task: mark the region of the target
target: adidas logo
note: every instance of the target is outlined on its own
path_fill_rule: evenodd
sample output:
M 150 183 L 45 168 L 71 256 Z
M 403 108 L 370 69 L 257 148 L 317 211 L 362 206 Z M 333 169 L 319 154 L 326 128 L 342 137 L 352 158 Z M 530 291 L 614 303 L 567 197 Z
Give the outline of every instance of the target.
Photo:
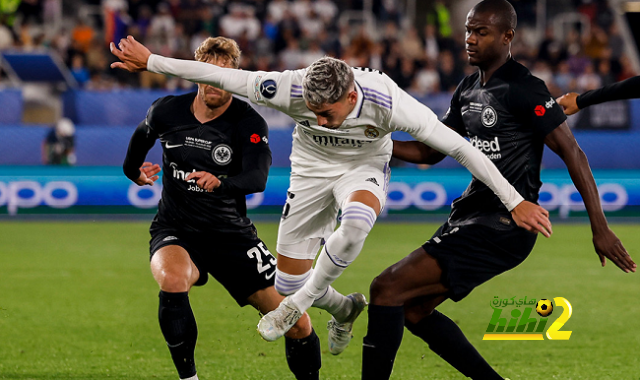
M 368 181 L 371 182 L 377 186 L 379 186 L 378 182 L 377 181 L 374 177 L 372 177 L 367 179 L 364 181 Z
M 306 127 L 310 127 L 310 125 L 309 121 L 305 120 L 304 120 L 300 122 L 301 125 Z
M 168 241 L 177 240 L 178 238 L 174 236 L 169 236 L 165 237 L 162 241 Z

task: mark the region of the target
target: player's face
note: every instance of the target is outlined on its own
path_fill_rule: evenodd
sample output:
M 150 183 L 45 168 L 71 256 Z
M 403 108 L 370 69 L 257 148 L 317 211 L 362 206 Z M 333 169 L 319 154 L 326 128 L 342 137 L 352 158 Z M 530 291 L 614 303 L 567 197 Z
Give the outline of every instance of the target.
M 332 104 L 325 103 L 316 108 L 309 103 L 306 103 L 308 109 L 312 111 L 316 116 L 319 127 L 320 126 L 331 129 L 335 129 L 339 128 L 352 110 L 357 102 L 357 92 L 354 90 L 349 92 L 349 93 L 340 100 Z
M 203 101 L 208 108 L 213 109 L 223 106 L 231 99 L 232 94 L 228 92 L 209 85 L 202 84 L 198 84 L 198 95 Z M 205 62 L 221 67 L 232 68 L 229 59 L 219 58 L 217 59 L 213 58 Z
M 465 41 L 469 64 L 481 67 L 498 59 L 503 55 L 503 51 L 505 39 L 505 32 L 500 30 L 498 26 L 497 18 L 494 14 L 481 13 L 477 13 L 472 9 L 467 16 Z

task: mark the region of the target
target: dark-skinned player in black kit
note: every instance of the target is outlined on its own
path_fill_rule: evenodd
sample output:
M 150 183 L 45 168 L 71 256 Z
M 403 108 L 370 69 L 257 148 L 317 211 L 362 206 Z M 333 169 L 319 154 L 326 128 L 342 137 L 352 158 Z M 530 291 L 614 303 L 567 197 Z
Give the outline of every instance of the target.
M 197 336 L 197 326 L 189 301 L 189 292 L 192 286 L 205 285 L 210 274 L 223 285 L 240 306 L 251 305 L 262 313 L 274 310 L 284 298 L 274 288 L 276 261 L 262 241 L 258 238 L 256 229 L 246 214 L 246 194 L 264 191 L 271 161 L 266 121 L 247 103 L 232 97 L 230 93 L 207 85 L 198 84 L 198 92 L 160 98 L 150 108 L 146 118 L 138 127 L 132 136 L 123 168 L 127 177 L 140 186 L 151 185 L 157 180 L 161 166 L 144 161 L 147 154 L 158 138 L 163 148 L 163 190 L 157 213 L 151 225 L 150 258 L 151 271 L 160 288 L 159 320 L 161 329 L 179 375 L 181 379 L 197 380 L 194 354 Z M 297 379 L 318 379 L 320 366 L 320 345 L 306 313 L 286 335 L 286 354 L 290 369 Z M 235 41 L 222 37 L 206 39 L 195 52 L 196 60 L 223 67 L 238 68 L 240 51 Z M 214 336 L 208 342 L 215 342 Z
M 446 300 L 459 301 L 468 295 L 475 287 L 523 262 L 534 247 L 537 235 L 516 226 L 510 214 L 487 188 L 474 178 L 462 196 L 454 201 L 449 218 L 424 245 L 384 271 L 372 282 L 367 336 L 363 339 L 363 366 L 362 379 L 389 379 L 405 325 L 410 332 L 424 340 L 434 352 L 467 377 L 486 380 L 503 379 L 481 356 L 454 322 L 435 308 Z M 529 70 L 511 58 L 510 46 L 515 34 L 517 20 L 515 10 L 506 0 L 486 0 L 477 4 L 468 14 L 466 22 L 466 47 L 469 63 L 479 68 L 477 72 L 465 78 L 455 92 L 443 123 L 467 138 L 494 163 L 503 175 L 527 201 L 537 203 L 540 186 L 540 164 L 545 144 L 563 159 L 574 183 L 583 199 L 590 219 L 595 250 L 603 266 L 608 258 L 624 272 L 635 272 L 636 266 L 617 237 L 609 228 L 601 206 L 597 188 L 586 157 L 572 135 L 561 107 L 554 101 L 543 81 L 531 75 Z M 410 162 L 435 164 L 445 156 L 417 141 L 403 142 L 394 141 L 393 156 Z

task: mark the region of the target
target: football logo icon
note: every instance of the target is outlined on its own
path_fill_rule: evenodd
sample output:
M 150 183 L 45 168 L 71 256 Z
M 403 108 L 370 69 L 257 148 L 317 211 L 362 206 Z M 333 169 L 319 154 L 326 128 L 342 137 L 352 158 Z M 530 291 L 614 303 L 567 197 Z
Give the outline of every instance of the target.
M 260 88 L 260 92 L 263 97 L 267 99 L 271 99 L 275 96 L 277 89 L 276 82 L 273 80 L 266 80 L 261 83 Z
M 541 299 L 537 302 L 536 307 L 536 311 L 540 316 L 545 317 L 549 316 L 552 313 L 553 309 L 553 305 L 550 300 L 546 299 Z

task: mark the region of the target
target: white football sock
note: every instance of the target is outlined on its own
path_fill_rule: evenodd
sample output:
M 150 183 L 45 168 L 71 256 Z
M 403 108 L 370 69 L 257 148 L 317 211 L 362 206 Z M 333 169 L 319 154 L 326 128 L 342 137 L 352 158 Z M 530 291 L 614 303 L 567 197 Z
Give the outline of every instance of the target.
M 340 314 L 338 316 L 347 315 L 351 312 L 349 307 L 345 311 L 345 306 L 350 306 L 351 304 L 345 296 L 336 291 L 333 287 L 329 286 L 324 293 L 317 298 L 313 303 L 312 306 L 325 310 L 332 315 Z M 313 269 L 301 275 L 292 275 L 276 269 L 275 288 L 280 294 L 285 296 L 293 294 L 301 288 L 311 276 Z
M 275 283 L 275 288 L 280 294 L 285 296 L 290 295 L 294 293 L 300 289 L 306 282 L 312 273 L 313 269 L 311 269 L 305 273 L 299 275 L 295 275 L 284 272 L 276 268 Z
M 376 221 L 376 213 L 371 207 L 359 202 L 349 202 L 342 210 L 341 225 L 330 237 L 321 251 L 312 274 L 310 278 L 301 289 L 291 296 L 292 300 L 302 313 L 312 306 L 314 300 L 324 294 L 327 287 L 337 279 L 341 274 L 358 256 L 370 231 Z

